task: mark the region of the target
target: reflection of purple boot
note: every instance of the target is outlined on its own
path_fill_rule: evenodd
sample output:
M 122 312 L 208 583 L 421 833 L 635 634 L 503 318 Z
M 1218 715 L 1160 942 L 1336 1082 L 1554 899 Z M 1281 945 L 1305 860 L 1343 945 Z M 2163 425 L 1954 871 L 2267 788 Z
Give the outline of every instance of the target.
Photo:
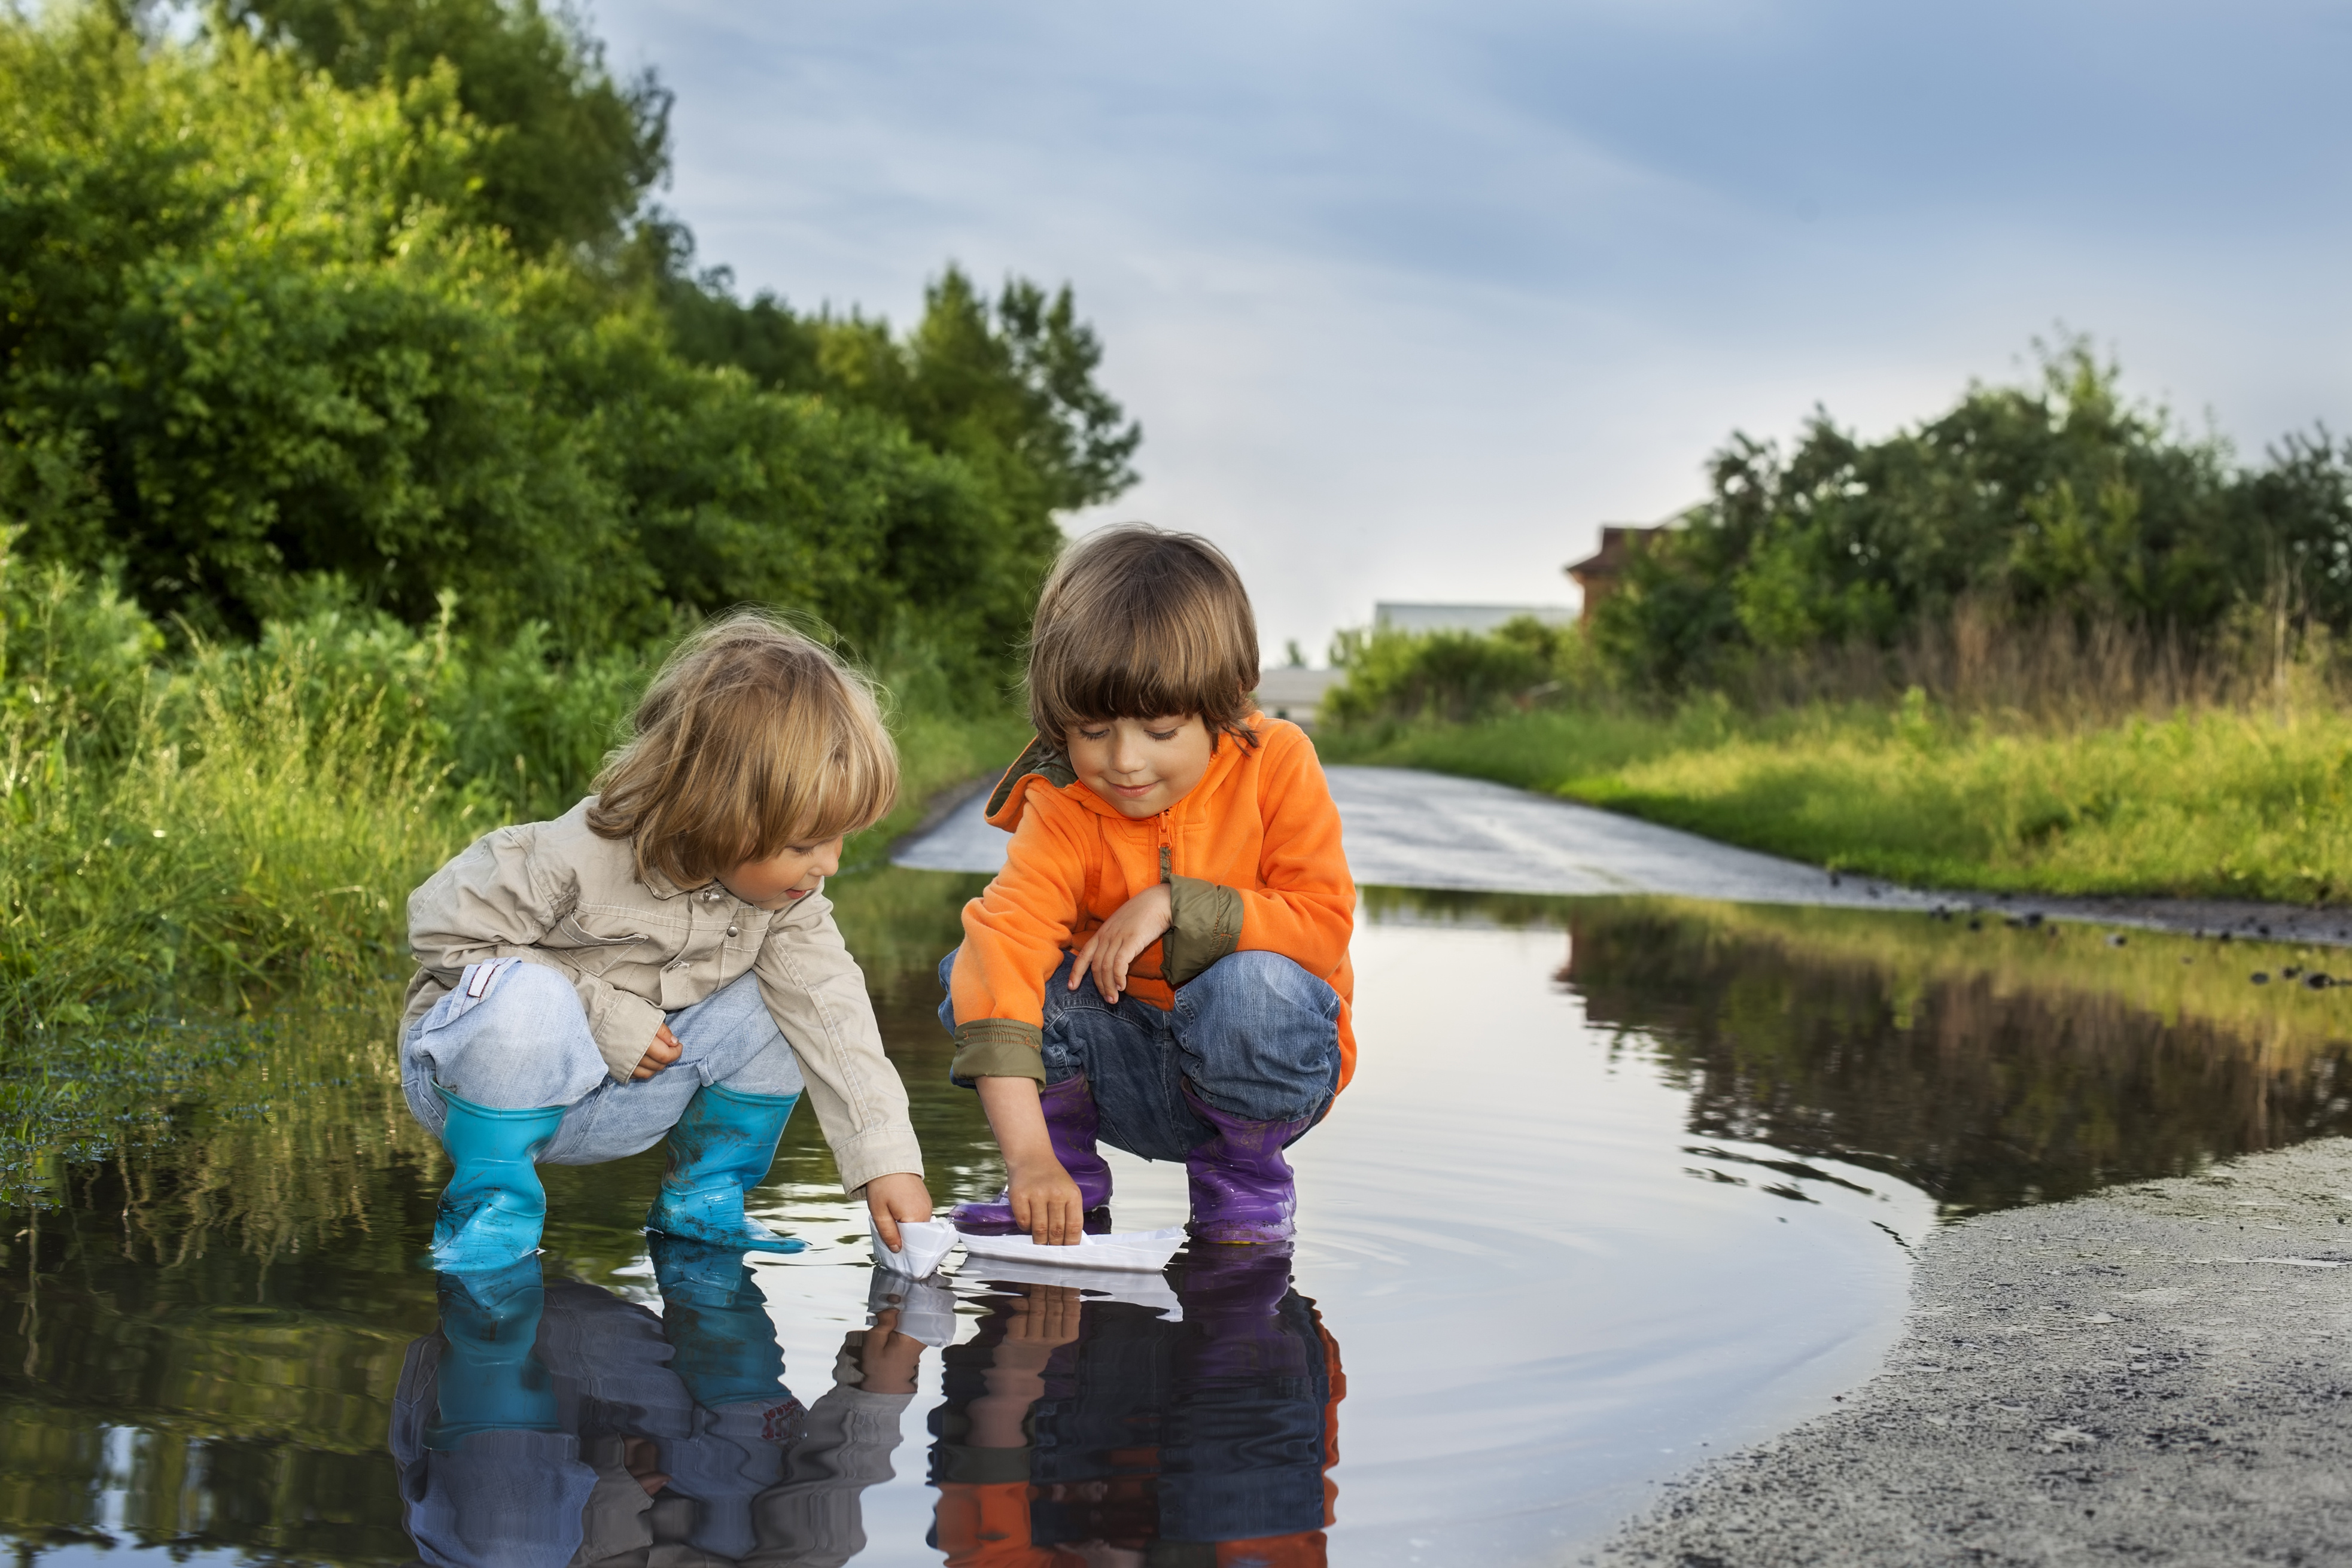
M 1108 1227 L 1094 1212 L 1107 1206 L 1111 1197 L 1111 1172 L 1097 1149 L 1099 1113 L 1085 1075 L 1080 1073 L 1041 1088 L 1040 1100 L 1055 1159 L 1078 1186 L 1090 1231 Z M 1013 1218 L 1008 1190 L 992 1200 L 960 1204 L 949 1218 L 961 1232 L 985 1235 L 1014 1234 L 1021 1229 Z
M 1177 1289 L 1188 1333 L 1181 1364 L 1185 1376 L 1195 1383 L 1262 1389 L 1275 1380 L 1301 1376 L 1306 1371 L 1305 1348 L 1278 1315 L 1290 1286 L 1292 1250 L 1287 1244 L 1246 1248 L 1203 1246 L 1189 1249 Z
M 1188 1082 L 1181 1092 L 1193 1113 L 1214 1129 L 1211 1137 L 1192 1148 L 1186 1157 L 1191 1201 L 1190 1234 L 1199 1241 L 1232 1244 L 1265 1244 L 1286 1240 L 1295 1233 L 1296 1192 L 1294 1174 L 1282 1154 L 1283 1147 L 1312 1124 L 1309 1118 L 1274 1122 L 1244 1121 L 1206 1103 Z

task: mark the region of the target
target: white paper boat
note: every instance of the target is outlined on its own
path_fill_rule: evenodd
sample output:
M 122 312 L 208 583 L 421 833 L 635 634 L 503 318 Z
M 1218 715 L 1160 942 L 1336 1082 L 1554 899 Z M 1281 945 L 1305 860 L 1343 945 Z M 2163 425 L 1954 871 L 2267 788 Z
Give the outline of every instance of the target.
M 961 1239 L 951 1223 L 944 1220 L 898 1222 L 902 1249 L 895 1251 L 886 1247 L 869 1213 L 869 1232 L 877 1266 L 910 1279 L 921 1279 L 932 1274 Z
M 1182 1228 L 1178 1227 L 1151 1231 L 1082 1236 L 1076 1246 L 1040 1247 L 1026 1234 L 995 1236 L 966 1235 L 961 1238 L 970 1258 L 1040 1263 L 1061 1269 L 1157 1271 L 1163 1268 L 1187 1237 Z

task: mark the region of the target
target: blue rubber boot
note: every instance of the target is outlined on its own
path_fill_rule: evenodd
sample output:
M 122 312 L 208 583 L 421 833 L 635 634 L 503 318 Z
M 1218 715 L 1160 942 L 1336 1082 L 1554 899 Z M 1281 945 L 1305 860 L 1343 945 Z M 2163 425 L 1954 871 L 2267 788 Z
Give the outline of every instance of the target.
M 534 1158 L 553 1136 L 567 1107 L 499 1110 L 477 1105 L 436 1084 L 435 1088 L 447 1108 L 441 1140 L 456 1168 L 439 1201 L 431 1255 L 433 1265 L 441 1270 L 478 1270 L 502 1268 L 538 1250 L 545 1212 L 545 1192 L 535 1171 Z
M 649 1243 L 657 1285 L 664 1301 L 663 1329 L 673 1351 L 670 1365 L 697 1404 L 710 1411 L 735 1405 L 772 1404 L 792 1398 L 783 1383 L 784 1363 L 772 1318 L 740 1251 L 656 1234 Z
M 766 1176 L 787 1121 L 800 1097 L 747 1093 L 707 1084 L 698 1090 L 667 1135 L 668 1164 L 646 1224 L 649 1231 L 717 1247 L 792 1253 L 804 1249 L 804 1242 L 780 1235 L 744 1214 L 744 1194 Z
M 530 1256 L 498 1270 L 441 1274 L 437 1279 L 441 1332 L 445 1343 L 436 1377 L 436 1416 L 425 1433 L 427 1448 L 446 1452 L 456 1449 L 468 1435 L 488 1430 L 557 1430 L 557 1403 L 546 1369 L 532 1353 L 544 1299 L 539 1260 Z

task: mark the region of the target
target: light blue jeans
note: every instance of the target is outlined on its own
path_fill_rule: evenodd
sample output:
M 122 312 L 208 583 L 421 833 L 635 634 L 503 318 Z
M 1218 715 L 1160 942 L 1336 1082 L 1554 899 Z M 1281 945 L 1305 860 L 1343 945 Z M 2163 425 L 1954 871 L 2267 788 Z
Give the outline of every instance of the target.
M 699 1002 L 665 1015 L 683 1051 L 677 1061 L 647 1080 L 615 1082 L 597 1050 L 578 996 L 563 975 L 549 967 L 510 957 L 468 967 L 459 985 L 412 1026 L 402 1044 L 403 1089 L 413 1115 L 438 1139 L 447 1110 L 434 1086 L 490 1109 L 569 1108 L 539 1163 L 586 1165 L 624 1157 L 649 1147 L 669 1132 L 700 1086 L 715 1082 L 746 1094 L 799 1095 L 804 1082 L 795 1056 L 765 1007 L 754 977 L 749 972 Z M 485 967 L 494 971 L 473 996 Z

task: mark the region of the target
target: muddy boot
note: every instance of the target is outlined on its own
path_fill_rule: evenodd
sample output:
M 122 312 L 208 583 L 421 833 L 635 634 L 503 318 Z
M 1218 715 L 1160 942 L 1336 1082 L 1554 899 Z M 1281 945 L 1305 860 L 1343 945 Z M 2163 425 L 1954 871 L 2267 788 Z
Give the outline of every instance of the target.
M 1226 1244 L 1264 1244 L 1287 1240 L 1295 1232 L 1296 1189 L 1294 1175 L 1282 1152 L 1285 1145 L 1312 1125 L 1309 1118 L 1276 1122 L 1247 1122 L 1207 1104 L 1187 1082 L 1181 1092 L 1192 1112 L 1213 1129 L 1211 1137 L 1193 1146 L 1186 1157 L 1191 1205 L 1190 1234 L 1198 1241 Z
M 1097 1149 L 1099 1113 L 1085 1075 L 1080 1073 L 1041 1089 L 1040 1097 L 1055 1159 L 1078 1186 L 1088 1230 L 1099 1234 L 1108 1230 L 1108 1207 L 1111 1194 L 1111 1172 Z M 1007 1189 L 990 1201 L 960 1204 L 949 1217 L 959 1231 L 982 1235 L 1013 1234 L 1020 1228 L 1013 1219 Z
M 545 1193 L 534 1168 L 535 1156 L 553 1136 L 567 1108 L 561 1106 L 502 1111 L 477 1105 L 436 1084 L 447 1111 L 440 1138 L 454 1165 L 453 1175 L 439 1201 L 431 1255 L 433 1265 L 443 1271 L 499 1269 L 537 1252 L 545 1213 Z
M 437 1279 L 441 1332 L 446 1346 L 439 1359 L 436 1381 L 436 1416 L 425 1434 L 427 1448 L 450 1452 L 473 1433 L 498 1430 L 555 1431 L 558 1405 L 546 1370 L 533 1352 L 544 1299 L 539 1260 L 530 1256 L 494 1270 L 441 1273 Z
M 789 1253 L 803 1251 L 806 1243 L 779 1234 L 744 1214 L 744 1194 L 766 1176 L 787 1121 L 800 1096 L 753 1095 L 716 1085 L 701 1086 L 667 1135 L 668 1165 L 645 1224 L 653 1232 L 719 1247 Z
M 740 1249 L 711 1246 L 657 1234 L 649 1242 L 657 1287 L 664 1300 L 664 1332 L 674 1351 L 670 1365 L 698 1405 L 711 1411 L 736 1405 L 774 1406 L 792 1397 L 783 1384 L 784 1364 L 772 1318 Z

